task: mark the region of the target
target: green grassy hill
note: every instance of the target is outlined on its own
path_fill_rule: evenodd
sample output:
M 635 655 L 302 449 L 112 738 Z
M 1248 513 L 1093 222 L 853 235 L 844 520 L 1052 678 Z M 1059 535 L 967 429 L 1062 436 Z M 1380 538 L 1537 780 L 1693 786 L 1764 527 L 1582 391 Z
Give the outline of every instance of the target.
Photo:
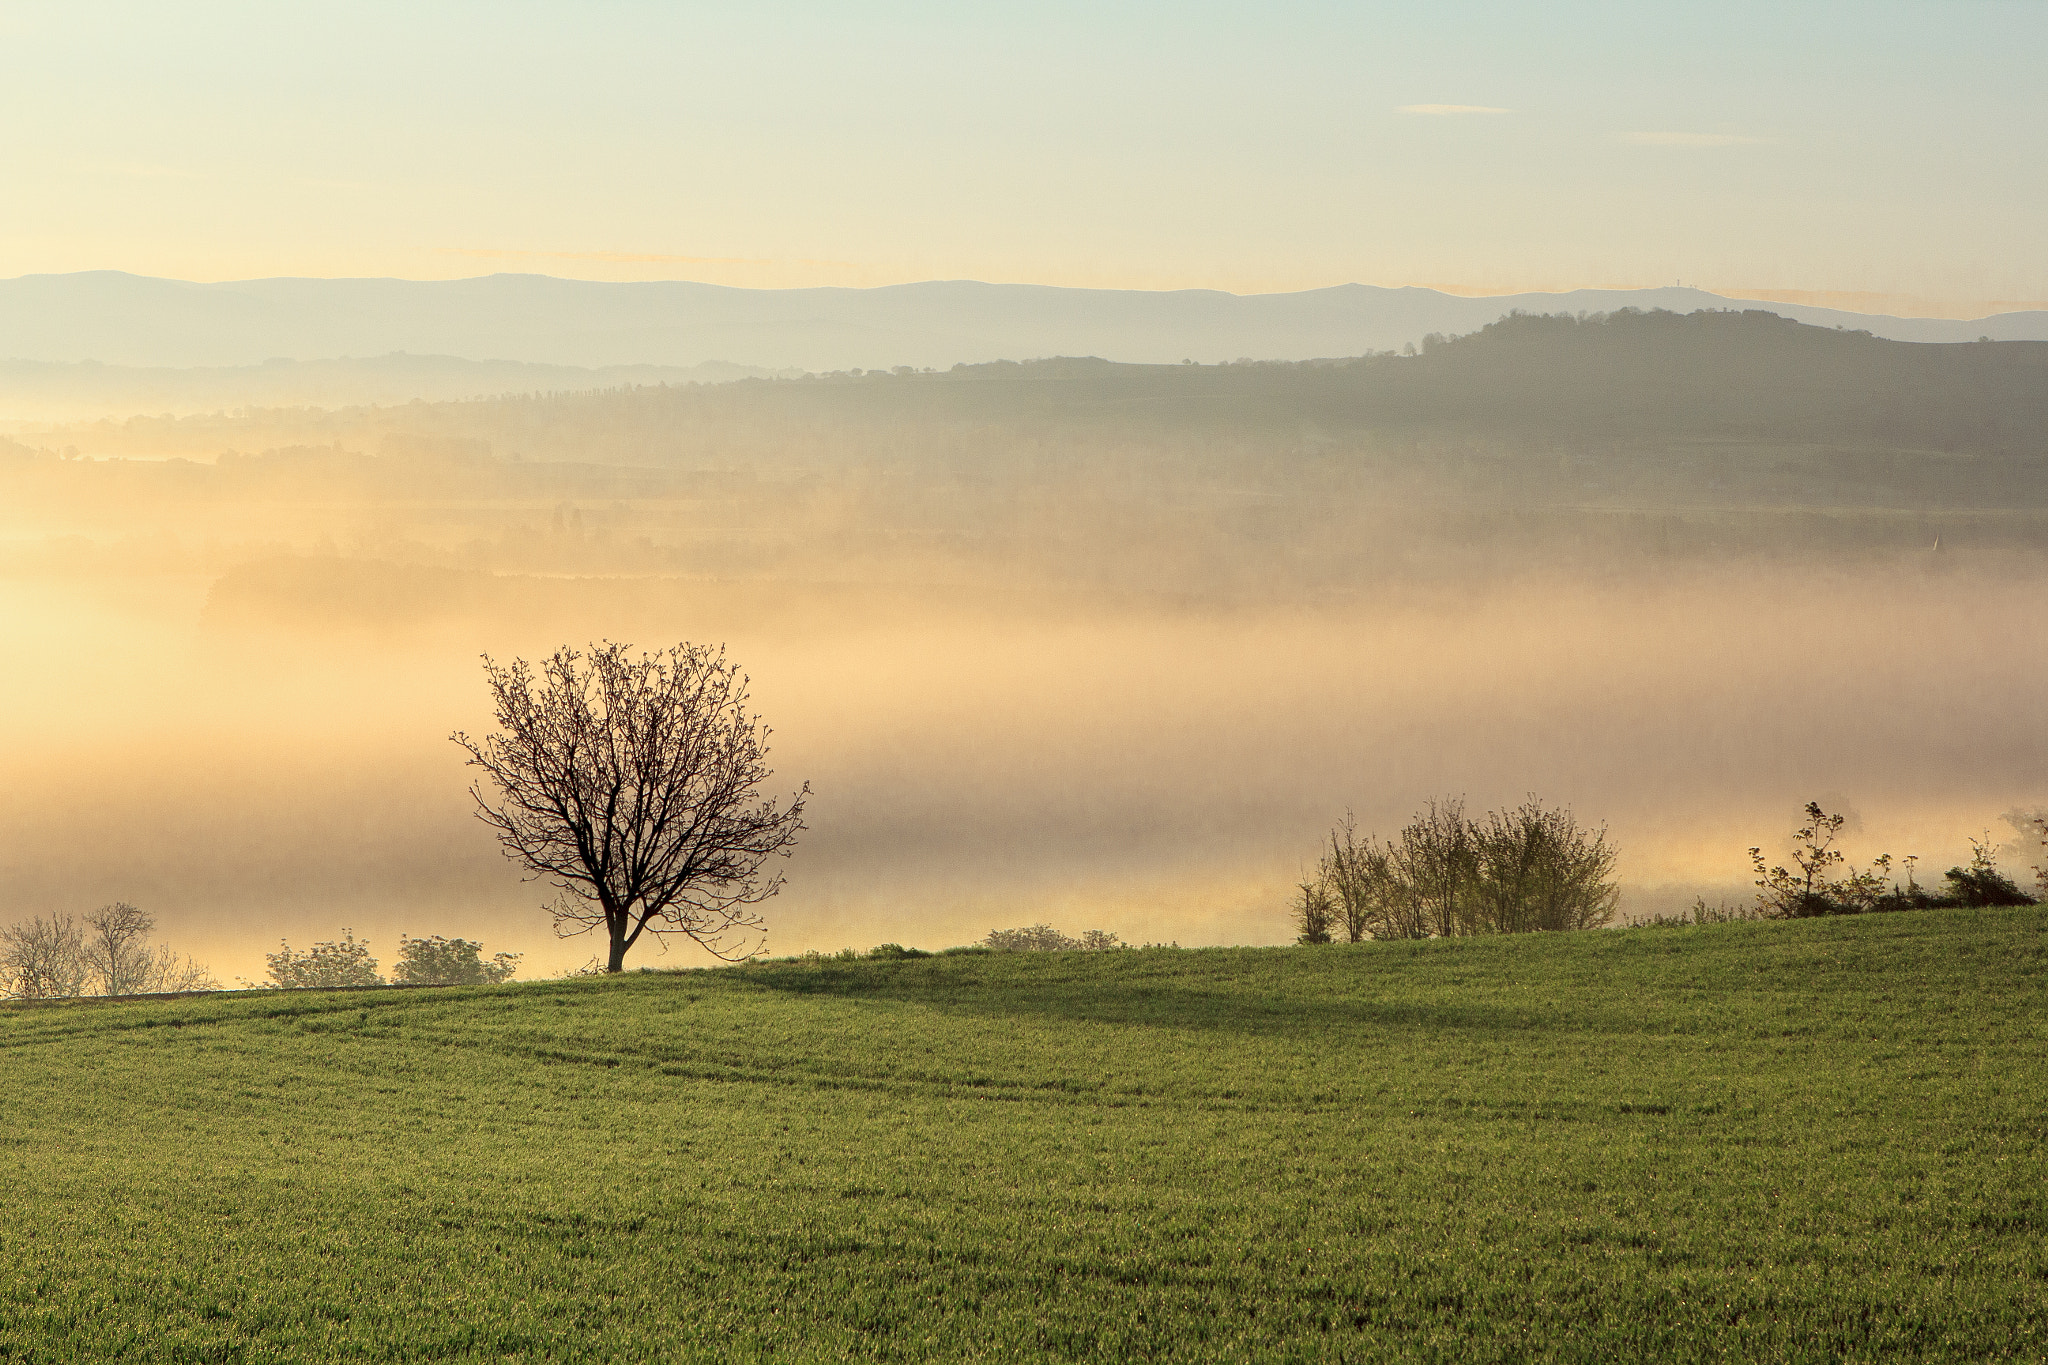
M 2037 1360 L 2048 1354 L 2048 912 L 2022 909 L 1323 949 L 1168 951 L 805 964 L 464 990 L 316 993 L 0 1009 L 0 1360 L 838 1359 Z

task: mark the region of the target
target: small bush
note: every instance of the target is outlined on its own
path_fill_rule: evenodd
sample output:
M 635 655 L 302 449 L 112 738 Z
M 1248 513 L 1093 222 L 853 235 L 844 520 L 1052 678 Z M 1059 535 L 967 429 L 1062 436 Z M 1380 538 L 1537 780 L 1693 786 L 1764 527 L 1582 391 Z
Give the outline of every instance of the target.
M 931 957 L 932 954 L 924 950 L 906 947 L 893 943 L 887 943 L 872 948 L 867 955 L 872 960 L 900 960 Z
M 1860 871 L 1847 864 L 1844 853 L 1835 846 L 1847 817 L 1828 813 L 1815 801 L 1805 807 L 1807 823 L 1794 832 L 1793 870 L 1767 864 L 1759 845 L 1749 850 L 1759 892 L 1758 905 L 1769 918 L 1801 918 L 1860 913 L 1879 908 L 1887 893 L 1910 894 L 1890 884 L 1891 855 L 1881 855 L 1869 869 Z
M 266 985 L 280 989 L 300 989 L 384 985 L 367 943 L 353 938 L 352 930 L 345 929 L 343 940 L 318 943 L 307 953 L 297 954 L 283 941 L 278 952 L 265 955 L 270 974 Z
M 1794 918 L 1939 908 L 2035 905 L 2036 900 L 1997 870 L 1991 836 L 1971 840 L 1973 855 L 1968 867 L 1951 867 L 1943 876 L 1949 890 L 1940 895 L 1930 894 L 1914 881 L 1915 855 L 1900 860 L 1906 880 L 1903 886 L 1892 879 L 1893 858 L 1882 854 L 1864 871 L 1847 864 L 1843 853 L 1834 846 L 1847 817 L 1827 814 L 1816 801 L 1807 803 L 1807 824 L 1795 831 L 1794 872 L 1781 866 L 1768 867 L 1759 847 L 1749 849 L 1759 891 L 1758 906 L 1770 918 Z
M 1101 930 L 1088 930 L 1079 938 L 1071 938 L 1042 923 L 1024 928 L 992 931 L 982 946 L 990 951 L 1001 952 L 1103 951 L 1129 947 L 1117 935 Z
M 2034 905 L 2036 900 L 2007 876 L 1997 870 L 1994 851 L 1987 831 L 1983 840 L 1971 839 L 1973 855 L 1968 867 L 1952 867 L 1943 875 L 1949 889 L 1942 900 L 1948 904 L 1964 907 L 2008 907 Z
M 458 938 L 450 939 L 438 935 L 423 940 L 401 936 L 399 958 L 392 975 L 393 982 L 411 985 L 466 985 L 499 984 L 510 979 L 516 970 L 521 954 L 500 952 L 487 962 L 481 958 L 482 943 Z
M 1297 943 L 1304 945 L 1321 945 L 1331 943 L 1338 920 L 1338 903 L 1330 888 L 1328 876 L 1324 876 L 1299 883 L 1292 913 L 1297 932 Z

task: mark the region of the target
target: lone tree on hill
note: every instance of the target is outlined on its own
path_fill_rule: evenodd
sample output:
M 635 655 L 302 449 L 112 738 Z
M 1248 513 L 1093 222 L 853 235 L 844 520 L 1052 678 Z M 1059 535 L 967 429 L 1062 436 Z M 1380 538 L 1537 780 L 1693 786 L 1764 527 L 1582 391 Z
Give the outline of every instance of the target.
M 784 805 L 758 791 L 772 773 L 765 763 L 767 730 L 748 709 L 748 679 L 718 650 L 687 644 L 636 658 L 625 645 L 605 643 L 584 654 L 564 646 L 537 667 L 520 658 L 502 666 L 485 655 L 484 666 L 500 732 L 476 741 L 460 731 L 451 737 L 489 777 L 497 799 L 488 798 L 481 782 L 471 788 L 481 819 L 495 830 L 506 853 L 561 892 L 551 908 L 558 936 L 574 936 L 603 926 L 609 942 L 606 970 L 615 974 L 642 933 L 681 933 L 724 960 L 741 960 L 755 953 L 764 922 L 752 907 L 778 893 L 783 877 L 761 875 L 769 858 L 789 855 L 801 830 L 808 783 Z

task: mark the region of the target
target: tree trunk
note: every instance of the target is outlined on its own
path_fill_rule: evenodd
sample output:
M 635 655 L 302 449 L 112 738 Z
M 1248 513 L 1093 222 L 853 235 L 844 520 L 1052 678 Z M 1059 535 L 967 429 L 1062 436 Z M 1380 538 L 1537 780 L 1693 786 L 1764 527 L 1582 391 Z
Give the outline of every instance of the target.
M 609 955 L 606 969 L 607 973 L 616 974 L 623 970 L 623 962 L 628 946 L 623 926 L 616 926 L 611 929 L 609 948 Z

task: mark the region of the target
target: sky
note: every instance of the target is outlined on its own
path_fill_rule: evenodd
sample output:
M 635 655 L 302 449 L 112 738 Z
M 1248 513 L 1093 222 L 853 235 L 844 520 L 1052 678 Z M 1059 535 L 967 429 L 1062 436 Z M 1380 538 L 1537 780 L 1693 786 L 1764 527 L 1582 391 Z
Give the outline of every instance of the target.
M 512 271 L 595 279 L 691 279 L 746 286 L 872 285 L 935 278 L 1262 292 L 1357 282 L 1482 293 L 1685 283 L 1739 296 L 1957 316 L 2047 304 L 2048 5 L 2035 0 L 1686 6 L 1301 3 L 643 3 L 633 0 L 259 4 L 185 0 L 178 4 L 8 3 L 0 17 L 0 277 L 100 268 L 207 281 L 281 275 L 448 278 Z

